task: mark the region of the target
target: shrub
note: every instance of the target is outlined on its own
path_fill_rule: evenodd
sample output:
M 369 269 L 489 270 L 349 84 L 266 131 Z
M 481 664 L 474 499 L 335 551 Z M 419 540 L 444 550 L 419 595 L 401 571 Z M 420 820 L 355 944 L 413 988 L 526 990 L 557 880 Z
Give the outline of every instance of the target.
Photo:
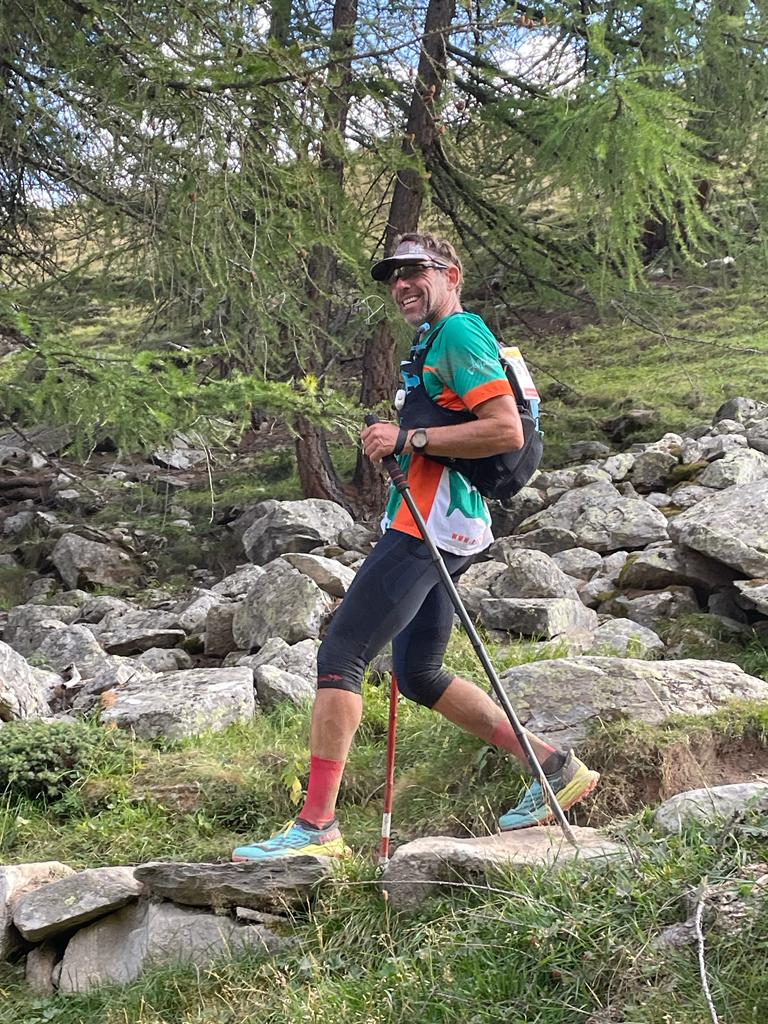
M 27 797 L 55 801 L 61 799 L 73 784 L 84 780 L 94 769 L 106 745 L 113 742 L 104 731 L 82 722 L 59 721 L 49 722 L 32 720 L 8 722 L 0 730 L 0 792 L 4 792 L 12 799 Z

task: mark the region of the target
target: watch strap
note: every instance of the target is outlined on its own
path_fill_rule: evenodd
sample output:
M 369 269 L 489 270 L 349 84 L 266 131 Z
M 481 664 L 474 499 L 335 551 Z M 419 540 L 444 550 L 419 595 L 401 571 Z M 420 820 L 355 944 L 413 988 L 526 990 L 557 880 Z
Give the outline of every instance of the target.
M 393 453 L 395 456 L 399 456 L 402 452 L 407 440 L 408 432 L 404 427 L 400 427 Z

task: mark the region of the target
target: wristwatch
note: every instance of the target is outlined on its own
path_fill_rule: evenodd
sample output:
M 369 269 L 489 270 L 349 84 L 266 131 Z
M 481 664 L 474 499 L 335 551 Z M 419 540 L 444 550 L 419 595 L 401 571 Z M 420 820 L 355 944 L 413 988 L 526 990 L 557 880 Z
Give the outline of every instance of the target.
M 410 443 L 414 453 L 421 454 L 426 450 L 428 443 L 428 438 L 427 431 L 423 428 L 416 428 L 412 434 Z

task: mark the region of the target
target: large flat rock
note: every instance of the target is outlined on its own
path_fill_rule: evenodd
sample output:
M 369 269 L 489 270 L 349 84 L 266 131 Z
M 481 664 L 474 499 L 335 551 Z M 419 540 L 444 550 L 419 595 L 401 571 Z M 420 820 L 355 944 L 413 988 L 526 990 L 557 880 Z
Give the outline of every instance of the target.
M 18 947 L 23 944 L 21 937 L 13 923 L 13 912 L 17 903 L 24 895 L 74 873 L 73 869 L 60 862 L 51 861 L 4 866 L 0 867 L 0 960 L 4 960 Z
M 330 857 L 297 856 L 264 862 L 208 864 L 202 863 L 152 863 L 141 866 L 134 871 L 136 879 L 144 884 L 148 893 L 184 905 L 213 907 L 219 909 L 239 906 L 257 910 L 270 910 L 305 904 L 311 899 L 316 889 L 332 875 L 333 866 Z
M 398 910 L 414 910 L 428 897 L 443 889 L 450 891 L 452 883 L 483 884 L 493 872 L 535 866 L 555 869 L 574 860 L 593 861 L 598 869 L 608 859 L 624 855 L 624 847 L 603 837 L 596 829 L 573 826 L 578 848 L 572 846 L 557 827 L 540 826 L 481 838 L 424 837 L 397 848 L 383 875 L 381 884 L 394 908 Z
M 215 958 L 236 952 L 246 947 L 265 954 L 272 954 L 286 947 L 289 941 L 276 935 L 261 925 L 239 924 L 228 917 L 165 903 L 156 904 L 140 901 L 78 931 L 69 942 L 63 958 L 58 990 L 64 993 L 85 992 L 110 983 L 128 983 L 139 977 L 145 967 L 173 963 L 206 966 Z
M 711 713 L 735 700 L 768 700 L 768 682 L 749 675 L 733 663 L 690 659 L 652 662 L 636 659 L 591 656 L 540 661 L 511 668 L 499 677 L 523 724 L 533 732 L 564 748 L 579 744 L 594 725 L 624 719 L 658 725 L 674 715 L 703 715 Z
M 752 483 L 730 487 L 705 499 L 683 512 L 669 523 L 669 531 L 673 542 L 691 548 L 739 570 L 749 577 L 768 577 L 768 479 L 762 479 Z
M 160 674 L 152 679 L 133 680 L 115 689 L 115 702 L 101 713 L 103 723 L 130 730 L 142 738 L 166 737 L 174 739 L 196 735 L 208 730 L 220 731 L 232 723 L 251 720 L 255 711 L 253 672 L 249 667 L 201 668 Z
M 710 823 L 727 820 L 742 814 L 750 809 L 763 813 L 768 812 L 768 782 L 740 783 L 688 791 L 674 795 L 657 808 L 654 818 L 656 825 L 666 833 L 676 833 L 693 823 Z
M 103 867 L 81 871 L 34 890 L 17 901 L 13 915 L 14 923 L 23 937 L 30 941 L 39 942 L 78 927 L 121 908 L 138 897 L 142 889 L 141 883 L 133 877 L 133 867 Z

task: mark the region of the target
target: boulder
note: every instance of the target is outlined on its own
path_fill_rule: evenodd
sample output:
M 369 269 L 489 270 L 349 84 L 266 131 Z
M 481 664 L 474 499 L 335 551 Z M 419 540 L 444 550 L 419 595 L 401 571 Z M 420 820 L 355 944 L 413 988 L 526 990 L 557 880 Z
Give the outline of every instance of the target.
M 711 823 L 726 821 L 742 815 L 750 809 L 768 814 L 768 782 L 755 782 L 726 785 L 689 791 L 675 795 L 659 806 L 654 815 L 654 822 L 660 830 L 668 834 L 681 832 L 686 826 L 696 823 Z
M 733 420 L 743 424 L 768 409 L 767 403 L 744 397 L 735 397 L 728 400 L 719 407 L 712 420 L 715 424 L 722 420 Z
M 143 884 L 150 895 L 170 900 L 174 903 L 198 907 L 204 906 L 220 910 L 238 906 L 267 911 L 284 910 L 288 907 L 305 906 L 311 901 L 319 888 L 333 876 L 332 858 L 302 855 L 266 861 L 212 864 L 200 863 L 151 863 L 135 868 L 135 878 Z
M 110 655 L 104 655 L 99 661 L 90 662 L 84 669 L 84 674 L 76 688 L 76 696 L 71 700 L 73 688 L 68 686 L 66 699 L 70 704 L 71 711 L 76 714 L 89 714 L 97 705 L 102 693 L 128 683 L 140 684 L 155 677 L 155 673 L 150 666 L 133 659 Z
M 647 450 L 636 455 L 630 475 L 631 482 L 639 492 L 644 493 L 664 489 L 672 468 L 678 464 L 678 457 L 666 451 L 652 450 Z
M 44 997 L 51 997 L 56 993 L 53 978 L 54 971 L 62 956 L 62 949 L 59 942 L 51 941 L 32 948 L 27 955 L 25 967 L 25 981 L 28 988 L 31 992 Z
M 625 848 L 603 836 L 596 829 L 571 826 L 579 847 L 573 848 L 557 827 L 539 826 L 492 836 L 463 839 L 446 836 L 424 837 L 398 847 L 383 873 L 381 884 L 393 908 L 398 911 L 414 911 L 427 899 L 442 890 L 451 891 L 452 885 L 487 885 L 494 875 L 527 870 L 535 866 L 555 870 L 573 861 L 590 862 L 590 866 L 599 871 L 609 859 L 626 856 Z
M 75 588 L 81 585 L 118 587 L 135 583 L 140 571 L 127 552 L 116 546 L 104 544 L 82 537 L 73 532 L 67 532 L 58 540 L 51 554 L 51 559 L 65 584 L 70 588 Z
M 351 515 L 334 502 L 323 499 L 312 498 L 299 501 L 280 502 L 254 521 L 243 534 L 243 546 L 250 561 L 263 566 L 285 552 L 308 552 L 319 545 L 337 543 L 341 531 L 350 528 L 355 525 Z
M 701 438 L 698 443 L 702 458 L 709 462 L 713 462 L 725 456 L 743 452 L 747 449 L 746 435 L 722 435 L 712 436 L 708 435 Z
M 210 590 L 196 588 L 194 593 L 175 607 L 172 613 L 178 617 L 178 628 L 189 634 L 201 633 L 206 627 L 207 616 L 211 610 L 218 607 L 223 603 L 224 599 L 221 595 Z M 161 643 L 154 646 L 163 646 Z
M 569 550 L 555 553 L 552 557 L 554 564 L 568 576 L 587 581 L 602 568 L 602 558 L 599 553 L 587 548 L 574 548 Z
M 236 611 L 239 606 L 239 602 L 218 605 L 210 609 L 205 622 L 204 647 L 205 654 L 210 657 L 222 658 L 238 648 L 233 635 L 233 624 Z
M 151 648 L 132 659 L 123 659 L 116 656 L 109 656 L 117 661 L 129 661 L 133 664 L 142 665 L 151 672 L 157 674 L 192 668 L 192 659 L 187 652 L 179 648 L 170 649 L 166 648 Z
M 160 648 L 174 647 L 186 638 L 178 613 L 136 609 L 120 614 L 109 613 L 94 629 L 95 634 L 104 649 L 110 653 L 129 656 L 141 653 L 155 647 Z
M 79 615 L 79 609 L 71 605 L 40 605 L 24 604 L 11 609 L 8 614 L 8 619 L 3 632 L 3 640 L 25 658 L 33 654 L 54 628 L 61 628 L 61 625 L 54 627 L 50 624 L 54 621 L 62 625 L 72 624 Z
M 90 675 L 96 666 L 100 664 L 105 656 L 105 652 L 89 626 L 74 624 L 53 630 L 39 646 L 34 655 L 44 661 L 47 667 L 59 673 L 74 663 L 83 676 Z
M 702 660 L 656 661 L 589 656 L 536 662 L 514 667 L 501 674 L 501 681 L 522 723 L 531 731 L 564 749 L 581 743 L 592 728 L 618 720 L 639 721 L 656 726 L 674 715 L 707 715 L 735 700 L 767 700 L 768 682 L 749 675 L 732 663 Z
M 619 482 L 625 480 L 632 470 L 636 456 L 632 453 L 626 452 L 613 455 L 606 459 L 603 464 L 603 468 L 614 482 Z
M 592 635 L 589 643 L 582 652 L 588 654 L 647 659 L 662 655 L 665 649 L 663 641 L 653 630 L 628 619 L 617 618 L 608 620 L 599 626 Z
M 762 614 L 768 616 L 768 579 L 755 579 L 751 580 L 738 580 L 734 582 L 734 586 L 741 596 L 740 603 L 745 604 L 749 608 L 755 608 Z
M 706 468 L 697 479 L 700 485 L 720 489 L 724 489 L 739 485 L 746 485 L 768 477 L 768 455 L 752 449 L 743 450 L 726 455 Z
M 480 619 L 485 628 L 502 630 L 524 636 L 536 636 L 549 639 L 574 630 L 594 629 L 599 621 L 595 612 L 585 607 L 580 600 L 567 598 L 533 598 L 525 599 L 503 598 L 487 598 L 480 601 Z
M 315 582 L 296 570 L 283 560 L 279 559 L 268 565 L 263 576 L 254 583 L 235 613 L 233 620 L 233 637 L 238 649 L 248 650 L 262 646 L 270 637 L 281 636 L 289 645 L 310 637 L 317 637 L 332 608 L 332 600 Z
M 25 939 L 32 942 L 39 942 L 73 929 L 119 909 L 138 897 L 142 889 L 141 883 L 134 879 L 132 867 L 102 867 L 77 872 L 22 896 L 16 903 L 13 915 L 14 924 Z
M 576 599 L 574 584 L 554 562 L 550 556 L 541 551 L 520 549 L 511 552 L 507 548 L 505 553 L 509 558 L 506 569 L 492 580 L 489 588 L 491 596 L 501 598 L 554 598 L 567 597 Z
M 489 550 L 490 557 L 502 561 L 505 557 L 502 552 L 513 549 L 534 549 L 543 551 L 549 555 L 577 546 L 576 536 L 570 531 L 560 527 L 552 527 L 548 526 L 531 530 L 525 533 L 501 538 L 493 544 Z
M 107 614 L 113 614 L 121 615 L 131 610 L 131 605 L 125 601 L 109 595 L 100 595 L 90 598 L 81 608 L 77 621 L 88 624 L 96 624 L 101 622 Z
M 622 500 L 622 496 L 609 480 L 605 480 L 567 491 L 547 508 L 525 519 L 518 527 L 518 533 L 523 534 L 544 528 L 555 528 L 573 530 L 576 522 L 586 509 L 602 507 L 609 508 Z
M 695 593 L 690 587 L 674 586 L 662 591 L 634 592 L 615 594 L 597 610 L 614 615 L 619 614 L 652 630 L 657 629 L 660 624 L 676 620 L 688 615 L 695 614 L 700 611 Z
M 264 569 L 260 566 L 247 564 L 240 566 L 232 573 L 210 588 L 213 592 L 229 600 L 237 600 L 244 596 L 255 581 L 263 575 Z
M 763 454 L 768 454 L 768 417 L 754 422 L 746 429 L 746 440 L 750 448 L 754 449 Z
M 266 664 L 254 669 L 253 674 L 260 707 L 266 710 L 279 704 L 287 702 L 299 705 L 310 701 L 314 698 L 316 691 L 316 675 L 310 676 L 303 676 L 288 672 L 272 664 Z
M 76 933 L 67 946 L 61 966 L 59 989 L 61 993 L 87 992 L 107 984 L 133 982 L 146 967 L 167 964 L 193 964 L 205 968 L 217 957 L 247 948 L 270 955 L 285 947 L 288 942 L 261 925 L 240 924 L 227 917 L 165 903 L 149 903 L 143 901 L 118 911 Z
M 252 670 L 247 667 L 204 668 L 161 674 L 152 679 L 126 683 L 114 691 L 114 701 L 101 712 L 101 719 L 105 724 L 132 730 L 137 736 L 147 739 L 161 737 L 175 739 L 196 735 L 209 730 L 220 731 L 232 723 L 251 720 L 255 711 L 255 702 Z
M 671 538 L 676 544 L 685 546 L 733 567 L 749 577 L 768 577 L 768 480 L 763 479 L 751 484 L 731 487 L 703 500 L 670 521 L 669 530 Z M 738 530 L 734 530 L 734 524 L 738 524 Z
M 492 522 L 492 529 L 494 536 L 505 536 L 511 534 L 523 520 L 546 507 L 547 501 L 542 492 L 533 484 L 523 488 L 502 504 L 497 502 L 489 503 Z
M 0 642 L 0 722 L 19 719 L 45 717 L 51 713 L 47 698 L 47 685 L 38 679 L 24 658 L 5 643 Z
M 667 520 L 658 510 L 641 499 L 621 497 L 606 505 L 596 505 L 585 510 L 571 527 L 577 539 L 577 545 L 604 552 L 642 548 L 654 542 L 667 539 Z
M 354 580 L 356 574 L 352 569 L 333 559 L 307 553 L 286 553 L 285 560 L 296 569 L 314 581 L 321 590 L 336 598 L 343 598 Z
M 27 894 L 74 873 L 73 869 L 62 863 L 54 861 L 0 866 L 0 961 L 6 960 L 18 948 L 23 945 L 23 941 L 13 922 L 13 912 L 17 901 Z

